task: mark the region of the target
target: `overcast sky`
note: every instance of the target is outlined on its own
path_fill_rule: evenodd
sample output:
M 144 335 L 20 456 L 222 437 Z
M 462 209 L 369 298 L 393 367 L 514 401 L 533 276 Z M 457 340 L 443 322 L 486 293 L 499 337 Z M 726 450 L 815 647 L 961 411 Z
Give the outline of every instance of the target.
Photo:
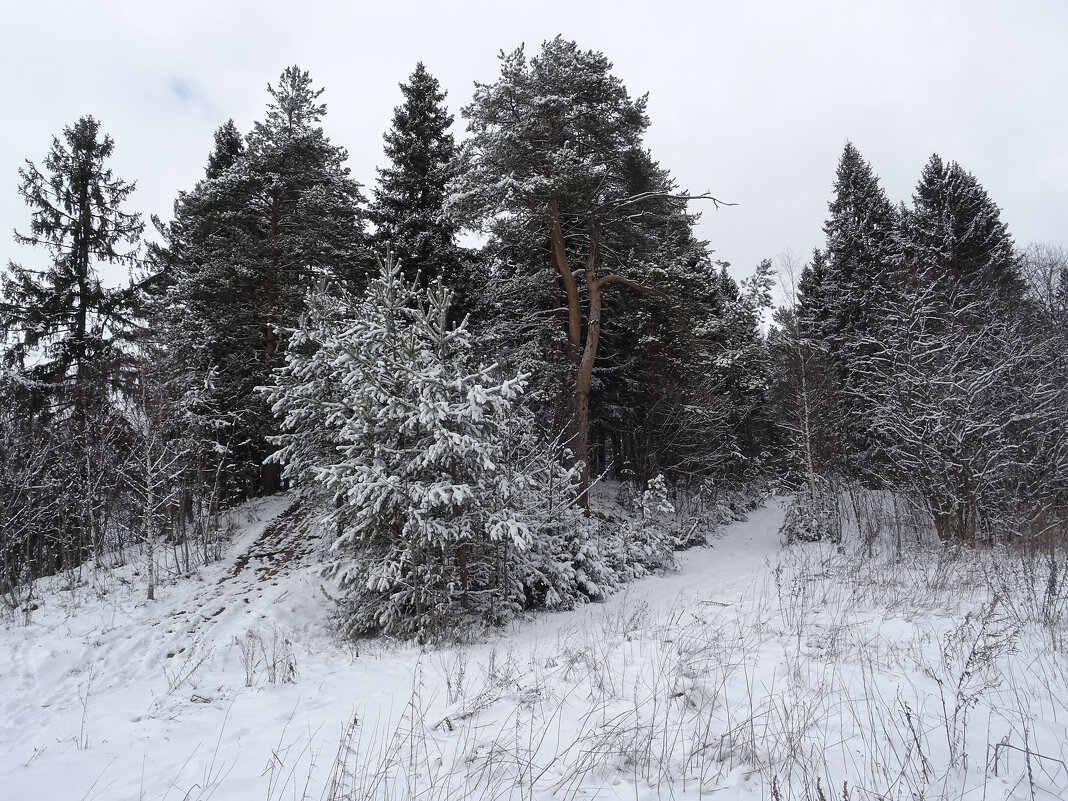
M 370 186 L 383 159 L 382 136 L 401 97 L 397 86 L 421 59 L 445 87 L 459 137 L 464 131 L 459 109 L 470 101 L 473 82 L 492 82 L 499 74 L 497 54 L 526 42 L 528 54 L 558 33 L 607 55 L 632 95 L 650 93 L 648 147 L 683 187 L 740 204 L 704 215 L 699 233 L 742 276 L 761 259 L 790 252 L 803 261 L 820 242 L 836 164 L 845 141 L 852 140 L 880 176 L 892 201 L 907 200 L 932 151 L 971 170 L 999 206 L 1019 246 L 1036 240 L 1068 245 L 1068 3 L 982 0 L 865 2 L 840 0 L 758 2 L 754 0 L 512 2 L 379 0 L 375 2 L 201 2 L 0 0 L 0 106 L 6 113 L 0 136 L 0 259 L 39 264 L 45 255 L 16 251 L 10 232 L 28 229 L 29 213 L 17 194 L 17 170 L 25 158 L 41 163 L 53 137 L 84 114 L 94 114 L 115 140 L 114 171 L 139 186 L 126 208 L 169 219 L 175 195 L 201 179 L 215 129 L 231 117 L 244 133 L 264 114 L 268 85 L 291 63 L 309 70 L 329 107 L 323 126 L 334 142 L 348 148 L 353 177 Z

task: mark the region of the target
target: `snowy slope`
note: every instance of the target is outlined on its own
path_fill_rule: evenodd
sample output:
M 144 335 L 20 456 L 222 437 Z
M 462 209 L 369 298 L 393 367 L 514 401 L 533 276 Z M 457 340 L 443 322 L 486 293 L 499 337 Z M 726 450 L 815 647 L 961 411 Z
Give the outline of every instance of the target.
M 246 507 L 228 559 L 159 589 L 157 602 L 147 602 L 134 566 L 86 574 L 86 584 L 66 589 L 61 576 L 39 589 L 37 610 L 0 626 L 0 799 L 637 798 L 843 798 L 875 798 L 1068 798 L 1068 669 L 1048 630 L 1022 627 L 989 606 L 973 557 L 939 565 L 937 558 L 856 561 L 817 544 L 781 550 L 777 533 L 783 510 L 774 502 L 721 531 L 711 546 L 680 554 L 678 572 L 637 582 L 604 603 L 523 620 L 488 641 L 430 648 L 378 639 L 350 645 L 333 638 L 327 622 L 331 606 L 315 570 L 321 542 L 300 532 L 300 511 L 282 497 Z

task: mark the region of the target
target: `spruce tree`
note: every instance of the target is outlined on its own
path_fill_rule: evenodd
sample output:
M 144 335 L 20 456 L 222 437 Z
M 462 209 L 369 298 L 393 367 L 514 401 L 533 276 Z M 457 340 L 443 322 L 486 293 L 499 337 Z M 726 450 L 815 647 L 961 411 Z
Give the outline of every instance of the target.
M 295 341 L 317 343 L 316 349 L 294 348 L 278 373 L 270 399 L 284 422 L 278 457 L 296 479 L 312 476 L 334 495 L 336 507 L 326 522 L 338 531 L 332 572 L 347 591 L 347 627 L 354 631 L 382 630 L 409 635 L 439 629 L 461 614 L 503 620 L 523 605 L 523 590 L 514 573 L 514 550 L 528 551 L 534 534 L 519 511 L 527 477 L 509 474 L 503 429 L 523 386 L 523 376 L 495 378 L 493 368 L 469 363 L 470 343 L 465 323 L 455 327 L 448 324 L 450 293 L 439 284 L 424 292 L 405 280 L 396 261 L 387 260 L 362 301 L 343 294 L 309 302 L 308 330 Z M 333 447 L 308 447 L 325 438 Z
M 409 281 L 418 275 L 424 288 L 440 278 L 460 297 L 453 301 L 453 311 L 461 316 L 467 305 L 463 298 L 472 291 L 467 285 L 463 256 L 455 241 L 457 227 L 445 210 L 448 183 L 451 177 L 456 148 L 450 129 L 454 120 L 444 105 L 446 94 L 420 61 L 406 83 L 399 85 L 405 101 L 395 108 L 391 129 L 384 136 L 388 165 L 378 169 L 379 181 L 368 215 L 376 229 L 373 240 L 378 252 L 392 250 Z
M 961 312 L 976 299 L 1003 309 L 1018 307 L 1024 295 L 1025 287 L 1011 237 L 1005 224 L 1000 218 L 1000 210 L 976 179 L 956 162 L 946 163 L 935 153 L 925 165 L 913 197 L 912 208 L 904 215 L 902 239 L 904 252 L 901 256 L 902 278 L 920 285 L 938 285 L 945 301 L 947 313 Z
M 92 404 L 106 401 L 108 388 L 120 379 L 121 340 L 129 334 L 133 293 L 129 288 L 105 288 L 98 271 L 102 265 L 133 266 L 144 226 L 139 215 L 121 208 L 136 186 L 114 176 L 106 163 L 114 151 L 114 142 L 91 115 L 64 129 L 62 140 L 55 138 L 42 170 L 29 160 L 21 170 L 19 192 L 32 211 L 29 233 L 16 233 L 16 242 L 47 250 L 50 262 L 40 270 L 9 262 L 0 305 L 0 319 L 8 344 L 5 356 L 8 364 L 27 372 L 47 397 L 46 402 L 84 415 Z
M 884 280 L 897 249 L 897 215 L 872 168 L 851 142 L 847 142 L 839 161 L 829 209 L 830 214 L 824 225 L 826 244 L 822 251 L 824 258 L 827 311 L 830 317 L 824 335 L 831 349 L 862 336 L 870 325 L 869 316 L 878 312 L 873 303 L 879 282 Z
M 776 332 L 774 351 L 783 370 L 796 375 L 792 389 L 786 376 L 775 387 L 776 404 L 793 419 L 788 426 L 807 444 L 808 473 L 895 490 L 927 511 L 940 538 L 973 542 L 1024 529 L 1064 496 L 1064 408 L 1063 356 L 1035 322 L 1048 316 L 1029 301 L 1011 238 L 997 208 L 977 180 L 957 164 L 933 155 L 923 170 L 910 206 L 893 212 L 868 166 L 848 144 L 838 169 L 825 249 L 817 252 L 801 279 L 799 315 L 780 317 L 785 333 Z M 811 512 L 826 508 L 819 497 L 811 497 L 806 519 L 793 521 L 796 535 L 811 536 Z M 1042 306 L 1050 309 L 1050 282 Z
M 31 388 L 29 402 L 16 405 L 22 414 L 39 417 L 18 426 L 25 431 L 46 431 L 54 446 L 47 470 L 56 472 L 52 485 L 62 489 L 57 516 L 49 523 L 57 528 L 36 535 L 52 537 L 57 555 L 52 567 L 79 560 L 100 549 L 108 527 L 120 518 L 123 487 L 123 464 L 129 456 L 129 430 L 119 409 L 120 393 L 130 382 L 128 342 L 133 331 L 138 287 L 107 288 L 98 271 L 103 265 L 131 267 L 136 258 L 143 226 L 140 215 L 122 210 L 135 185 L 114 176 L 107 164 L 115 145 L 93 117 L 87 115 L 54 139 L 41 168 L 29 160 L 20 171 L 20 193 L 32 211 L 29 233 L 16 233 L 17 242 L 46 250 L 49 262 L 40 269 L 9 263 L 0 304 L 0 329 L 4 337 L 4 361 L 23 386 Z
M 996 535 L 1035 488 L 1025 491 L 1026 451 L 1047 437 L 1038 421 L 1048 419 L 1046 408 L 1057 399 L 1046 391 L 1047 360 L 1040 356 L 1043 344 L 1028 336 L 1024 318 L 1023 285 L 1010 236 L 998 209 L 975 178 L 955 163 L 946 164 L 936 155 L 925 165 L 910 208 L 904 211 L 900 232 L 900 251 L 893 268 L 893 279 L 875 299 L 882 316 L 879 326 L 857 341 L 856 371 L 865 376 L 864 391 L 871 413 L 867 423 L 877 435 L 872 440 L 880 474 L 894 486 L 908 488 L 926 504 L 941 538 L 972 541 Z
M 232 119 L 230 119 L 216 131 L 214 136 L 215 146 L 209 158 L 205 173 L 207 179 L 217 179 L 236 164 L 245 151 L 244 139 L 238 130 Z
M 828 217 L 823 227 L 827 242 L 801 276 L 797 320 L 803 339 L 816 347 L 809 355 L 816 370 L 830 377 L 832 390 L 825 398 L 824 418 L 814 439 L 831 439 L 833 458 L 822 465 L 821 470 L 851 473 L 876 470 L 869 462 L 873 436 L 871 394 L 864 365 L 871 332 L 881 327 L 880 315 L 884 296 L 898 285 L 894 273 L 900 248 L 898 233 L 899 215 L 886 196 L 873 169 L 851 142 L 847 142 L 838 163 Z

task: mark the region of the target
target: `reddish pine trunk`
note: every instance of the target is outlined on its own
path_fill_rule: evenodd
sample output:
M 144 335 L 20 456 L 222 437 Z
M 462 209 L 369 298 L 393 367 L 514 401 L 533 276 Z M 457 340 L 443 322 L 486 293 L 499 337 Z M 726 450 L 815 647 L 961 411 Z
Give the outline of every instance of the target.
M 278 274 L 278 267 L 277 240 L 279 232 L 279 215 L 280 201 L 276 197 L 272 202 L 269 232 L 270 230 L 271 270 L 268 280 L 266 299 L 267 309 L 267 321 L 264 328 L 266 345 L 266 353 L 268 357 L 276 357 L 278 350 L 278 336 L 276 326 L 275 308 L 278 300 L 277 287 L 279 283 Z

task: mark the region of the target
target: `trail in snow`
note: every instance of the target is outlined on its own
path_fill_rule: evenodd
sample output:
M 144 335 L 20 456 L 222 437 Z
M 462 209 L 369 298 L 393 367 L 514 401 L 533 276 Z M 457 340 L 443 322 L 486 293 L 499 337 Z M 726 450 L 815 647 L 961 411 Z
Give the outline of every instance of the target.
M 664 575 L 646 577 L 630 583 L 601 603 L 587 604 L 567 612 L 540 614 L 516 624 L 514 636 L 520 642 L 553 637 L 561 632 L 585 625 L 611 614 L 622 607 L 646 603 L 656 615 L 663 615 L 679 604 L 696 605 L 704 602 L 735 603 L 763 576 L 768 562 L 780 548 L 779 530 L 783 519 L 783 508 L 777 500 L 769 500 L 766 505 L 749 513 L 746 520 L 731 523 L 712 536 L 708 547 L 698 547 L 676 554 L 677 569 Z

